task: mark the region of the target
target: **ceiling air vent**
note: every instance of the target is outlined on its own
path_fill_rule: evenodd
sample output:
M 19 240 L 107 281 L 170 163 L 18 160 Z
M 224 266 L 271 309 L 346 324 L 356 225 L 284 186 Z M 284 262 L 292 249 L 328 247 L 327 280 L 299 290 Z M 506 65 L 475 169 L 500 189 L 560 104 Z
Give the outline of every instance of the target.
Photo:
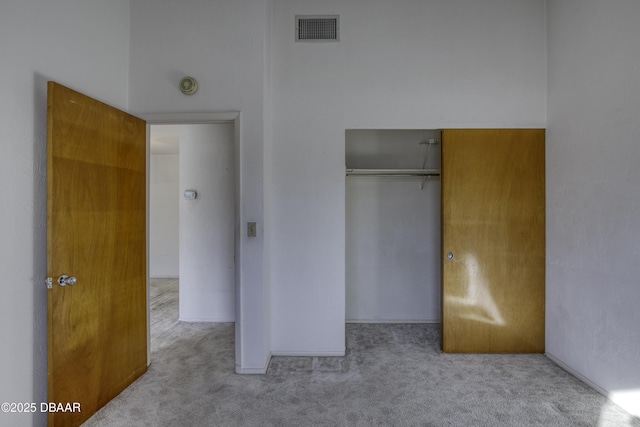
M 339 15 L 325 15 L 303 16 L 298 15 L 296 18 L 296 41 L 305 42 L 316 42 L 339 41 Z

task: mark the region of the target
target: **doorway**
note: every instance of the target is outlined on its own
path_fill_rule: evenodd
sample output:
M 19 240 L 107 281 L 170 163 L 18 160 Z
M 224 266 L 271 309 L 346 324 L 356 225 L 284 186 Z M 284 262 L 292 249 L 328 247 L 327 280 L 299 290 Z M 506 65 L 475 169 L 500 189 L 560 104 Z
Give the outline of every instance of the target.
M 175 301 L 174 292 L 178 294 L 179 310 L 175 309 L 173 321 L 200 322 L 235 322 L 236 304 L 235 300 L 236 284 L 236 188 L 236 128 L 233 120 L 190 120 L 186 115 L 160 117 L 148 117 L 148 234 L 149 296 L 154 295 L 154 301 L 149 300 L 148 307 L 158 303 L 158 293 L 167 293 L 166 298 L 161 296 L 160 301 Z M 151 318 L 152 309 L 148 309 L 150 336 L 154 336 L 150 325 L 166 325 L 166 320 Z

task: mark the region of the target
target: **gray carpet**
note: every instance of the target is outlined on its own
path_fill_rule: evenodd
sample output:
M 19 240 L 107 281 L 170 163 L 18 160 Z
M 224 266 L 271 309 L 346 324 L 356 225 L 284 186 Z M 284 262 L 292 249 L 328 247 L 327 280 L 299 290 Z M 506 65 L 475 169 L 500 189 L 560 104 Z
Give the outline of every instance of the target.
M 640 427 L 639 421 L 541 355 L 472 355 L 444 354 L 439 351 L 439 326 L 420 324 L 346 324 L 348 350 L 346 357 L 273 357 L 267 375 L 238 375 L 234 373 L 234 325 L 177 322 L 177 281 L 155 279 L 152 284 L 152 363 L 147 373 L 86 422 L 85 426 L 597 426 L 625 426 Z

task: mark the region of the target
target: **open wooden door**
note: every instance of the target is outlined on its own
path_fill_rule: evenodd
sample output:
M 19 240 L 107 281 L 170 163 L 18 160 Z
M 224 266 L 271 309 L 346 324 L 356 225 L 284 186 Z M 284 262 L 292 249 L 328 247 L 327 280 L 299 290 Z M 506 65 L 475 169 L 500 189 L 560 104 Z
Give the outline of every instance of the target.
M 442 347 L 445 352 L 544 352 L 545 256 L 545 154 L 543 129 L 457 129 L 443 131 L 441 175 L 443 268 L 442 301 Z
M 49 426 L 78 426 L 147 370 L 146 278 L 146 125 L 144 121 L 58 84 L 49 81 L 48 90 L 47 206 L 47 270 L 52 282 L 48 290 L 48 401 L 63 405 L 68 411 L 49 412 Z

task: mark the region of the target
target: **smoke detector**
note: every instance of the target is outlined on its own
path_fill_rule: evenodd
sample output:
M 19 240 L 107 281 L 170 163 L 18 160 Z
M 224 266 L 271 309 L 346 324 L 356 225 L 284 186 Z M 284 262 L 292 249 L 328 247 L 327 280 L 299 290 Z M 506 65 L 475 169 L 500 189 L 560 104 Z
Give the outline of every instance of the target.
M 182 93 L 186 95 L 190 95 L 194 94 L 197 90 L 198 86 L 198 84 L 195 78 L 188 76 L 186 76 L 181 79 L 179 83 L 179 87 Z

